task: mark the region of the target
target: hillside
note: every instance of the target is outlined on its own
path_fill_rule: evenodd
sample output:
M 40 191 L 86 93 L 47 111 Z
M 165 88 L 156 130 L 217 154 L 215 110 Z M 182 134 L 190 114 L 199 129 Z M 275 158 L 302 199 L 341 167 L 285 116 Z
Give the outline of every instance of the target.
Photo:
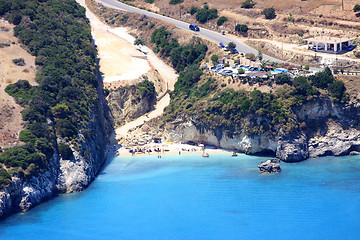
M 26 210 L 60 192 L 70 192 L 82 190 L 91 182 L 105 161 L 104 153 L 107 140 L 106 136 L 110 130 L 107 119 L 102 86 L 99 76 L 96 60 L 97 53 L 91 37 L 89 23 L 85 16 L 85 10 L 74 1 L 58 1 L 52 0 L 39 2 L 34 0 L 20 1 L 8 1 L 0 0 L 0 15 L 15 26 L 12 38 L 15 43 L 19 43 L 33 57 L 23 56 L 29 68 L 35 59 L 36 71 L 36 77 L 16 75 L 6 83 L 5 91 L 23 108 L 21 116 L 25 124 L 18 137 L 20 141 L 17 145 L 5 148 L 0 155 L 0 216 L 8 214 L 13 211 Z M 33 65 L 33 75 L 35 70 Z
M 204 67 L 204 63 L 213 66 L 210 60 L 214 54 L 223 54 L 216 45 L 205 40 L 197 38 L 191 38 L 186 41 L 183 36 L 185 32 L 153 19 L 148 19 L 132 13 L 112 10 L 89 1 L 93 7 L 94 11 L 106 22 L 115 26 L 125 26 L 130 28 L 135 37 L 141 38 L 180 73 L 179 79 L 175 85 L 175 90 L 171 92 L 171 102 L 165 111 L 161 122 L 157 121 L 157 126 L 162 128 L 165 139 L 176 142 L 197 141 L 252 154 L 261 153 L 269 153 L 274 154 L 284 161 L 300 161 L 310 157 L 329 155 L 343 155 L 358 150 L 359 120 L 359 104 L 356 90 L 357 76 L 342 77 L 333 75 L 329 68 L 312 76 L 292 76 L 283 74 L 273 79 L 269 77 L 267 80 L 255 82 L 241 80 L 237 77 L 228 77 L 208 72 Z M 228 54 L 226 60 L 232 63 L 245 62 L 242 56 Z M 152 124 L 144 126 L 144 132 L 148 127 Z M 350 132 L 354 132 L 354 136 L 350 136 Z M 122 21 L 126 15 L 127 21 Z M 352 139 L 344 142 L 345 138 Z M 344 79 L 345 85 L 340 79 Z

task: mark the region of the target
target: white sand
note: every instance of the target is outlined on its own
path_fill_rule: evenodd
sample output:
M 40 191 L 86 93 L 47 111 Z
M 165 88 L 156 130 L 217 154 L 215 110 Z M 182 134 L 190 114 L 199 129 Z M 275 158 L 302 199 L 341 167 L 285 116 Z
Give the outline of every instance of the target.
M 133 154 L 128 151 L 131 149 L 135 149 L 137 148 L 141 149 L 145 148 L 147 149 L 151 149 L 152 151 L 151 153 L 135 153 L 134 155 L 136 156 L 159 155 L 163 156 L 164 155 L 176 155 L 193 154 L 197 154 L 202 155 L 203 151 L 201 147 L 185 144 L 175 144 L 163 143 L 159 144 L 155 143 L 151 143 L 143 146 L 135 147 L 126 147 L 128 148 L 123 147 L 119 148 L 116 152 L 117 157 L 118 156 L 132 156 Z M 230 157 L 232 153 L 232 151 L 224 149 L 217 149 L 210 147 L 212 148 L 206 148 L 205 151 L 207 153 L 211 156 L 213 154 L 229 154 Z M 153 148 L 158 148 L 162 151 L 158 152 L 153 151 L 155 149 Z
M 93 37 L 97 46 L 100 59 L 100 70 L 104 75 L 104 82 L 113 82 L 121 80 L 130 80 L 139 78 L 142 75 L 150 70 L 150 62 L 163 78 L 166 81 L 167 89 L 174 90 L 174 85 L 178 77 L 175 70 L 162 61 L 152 50 L 145 46 L 140 47 L 141 51 L 133 45 L 135 38 L 128 33 L 126 28 L 119 27 L 117 28 L 112 28 L 101 22 L 86 6 L 84 0 L 77 0 L 77 2 L 86 8 L 86 14 L 90 21 Z M 129 130 L 142 124 L 146 121 L 159 116 L 163 113 L 164 109 L 170 102 L 170 97 L 167 93 L 156 105 L 153 111 L 132 121 L 117 129 L 116 130 L 116 139 L 126 136 Z M 138 58 L 139 57 L 147 57 L 147 60 Z
M 139 51 L 137 49 L 133 44 L 135 39 L 130 35 L 126 33 L 126 29 L 120 28 L 115 28 L 113 29 L 103 23 L 86 7 L 86 15 L 90 20 L 92 30 L 92 34 L 98 49 L 98 56 L 100 59 L 100 70 L 104 77 L 103 82 L 111 82 L 123 80 L 131 80 L 136 79 L 148 72 L 151 68 L 147 60 L 145 59 L 136 58 L 136 56 L 144 57 L 145 55 Z M 85 7 L 84 0 L 77 0 L 78 3 Z

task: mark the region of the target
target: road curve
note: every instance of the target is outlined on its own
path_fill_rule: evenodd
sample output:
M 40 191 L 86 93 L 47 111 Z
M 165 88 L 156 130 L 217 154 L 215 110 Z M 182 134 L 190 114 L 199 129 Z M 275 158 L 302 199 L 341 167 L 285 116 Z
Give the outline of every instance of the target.
M 197 35 L 204 37 L 214 42 L 220 43 L 221 42 L 226 45 L 230 42 L 234 42 L 237 46 L 236 48 L 239 52 L 246 53 L 253 53 L 256 55 L 258 54 L 258 50 L 254 49 L 243 43 L 237 39 L 229 36 L 223 35 L 217 32 L 203 28 L 201 28 L 199 32 L 194 32 L 189 29 L 189 23 L 151 12 L 141 9 L 119 2 L 116 0 L 95 0 L 98 2 L 108 7 L 115 9 L 121 10 L 138 13 L 170 23 L 174 25 L 179 28 L 192 32 Z M 275 61 L 280 63 L 289 62 L 278 59 L 265 54 L 263 54 L 263 59 L 268 60 Z M 311 67 L 310 68 L 311 71 L 317 72 L 322 70 L 321 68 Z M 297 66 L 299 64 L 290 63 Z
M 189 31 L 206 38 L 210 40 L 218 43 L 222 42 L 226 45 L 230 42 L 234 42 L 237 47 L 236 47 L 239 52 L 248 53 L 254 53 L 256 56 L 258 53 L 258 51 L 239 41 L 235 38 L 220 34 L 220 33 L 203 28 L 201 28 L 199 32 L 194 32 L 189 29 L 189 23 L 158 14 L 141 9 L 119 2 L 116 0 L 95 0 L 98 2 L 108 7 L 120 10 L 124 10 L 126 11 L 133 12 L 146 15 L 146 16 L 158 19 L 172 24 L 179 28 Z M 280 62 L 285 62 L 281 60 L 264 54 L 262 59 L 275 61 Z

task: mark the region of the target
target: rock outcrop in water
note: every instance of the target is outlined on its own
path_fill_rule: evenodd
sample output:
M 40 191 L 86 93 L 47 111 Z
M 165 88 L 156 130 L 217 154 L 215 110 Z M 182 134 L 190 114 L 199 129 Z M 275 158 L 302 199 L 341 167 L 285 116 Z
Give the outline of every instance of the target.
M 280 161 L 278 159 L 274 158 L 275 159 L 270 159 L 265 162 L 260 162 L 258 165 L 258 167 L 261 173 L 273 173 L 280 172 L 281 170 L 280 165 Z

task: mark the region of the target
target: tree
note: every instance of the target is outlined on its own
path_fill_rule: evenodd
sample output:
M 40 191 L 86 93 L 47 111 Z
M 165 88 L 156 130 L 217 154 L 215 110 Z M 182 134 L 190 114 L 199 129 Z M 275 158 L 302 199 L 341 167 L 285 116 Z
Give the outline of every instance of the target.
M 134 41 L 134 45 L 136 46 L 140 46 L 140 47 L 144 45 L 145 45 L 145 43 L 143 39 L 139 38 L 138 38 Z
M 265 14 L 265 18 L 268 19 L 274 19 L 276 16 L 275 9 L 273 8 L 266 8 L 261 12 L 264 16 Z
M 247 33 L 248 31 L 248 26 L 245 24 L 238 24 L 235 26 L 235 30 L 238 32 L 243 33 Z
M 170 5 L 174 5 L 179 4 L 183 2 L 183 0 L 170 0 L 169 3 Z
M 0 0 L 0 16 L 4 14 L 11 9 L 11 3 L 7 0 Z
M 356 4 L 353 9 L 354 12 L 356 12 L 360 11 L 360 5 L 358 4 Z
M 242 68 L 239 68 L 238 70 L 238 74 L 244 74 L 245 72 L 246 71 Z
M 214 19 L 218 17 L 217 10 L 218 9 L 209 9 L 207 5 L 206 6 L 205 4 L 203 9 L 199 9 L 196 14 L 196 20 L 201 23 L 205 23 L 209 20 Z
M 217 25 L 220 26 L 225 22 L 229 20 L 224 16 L 223 16 L 221 17 L 217 20 Z
M 305 65 L 304 70 L 309 70 L 310 69 L 309 65 Z
M 216 64 L 219 58 L 219 56 L 215 54 L 211 56 L 211 60 L 215 66 L 215 64 Z
M 231 50 L 236 48 L 236 44 L 233 42 L 229 42 L 229 44 L 227 46 L 228 49 Z
M 189 11 L 190 14 L 193 15 L 198 11 L 198 8 L 196 6 L 192 6 Z
M 292 84 L 290 75 L 285 73 L 284 73 L 277 75 L 275 78 L 275 80 L 276 84 L 283 85 L 283 84 L 287 84 L 291 85 Z
M 72 158 L 73 154 L 73 153 L 71 149 L 67 144 L 61 143 L 60 143 L 58 147 L 59 153 L 63 159 L 70 160 Z
M 247 8 L 245 9 L 253 8 L 256 3 L 257 2 L 255 2 L 252 0 L 248 0 L 244 1 L 241 5 L 241 8 Z

